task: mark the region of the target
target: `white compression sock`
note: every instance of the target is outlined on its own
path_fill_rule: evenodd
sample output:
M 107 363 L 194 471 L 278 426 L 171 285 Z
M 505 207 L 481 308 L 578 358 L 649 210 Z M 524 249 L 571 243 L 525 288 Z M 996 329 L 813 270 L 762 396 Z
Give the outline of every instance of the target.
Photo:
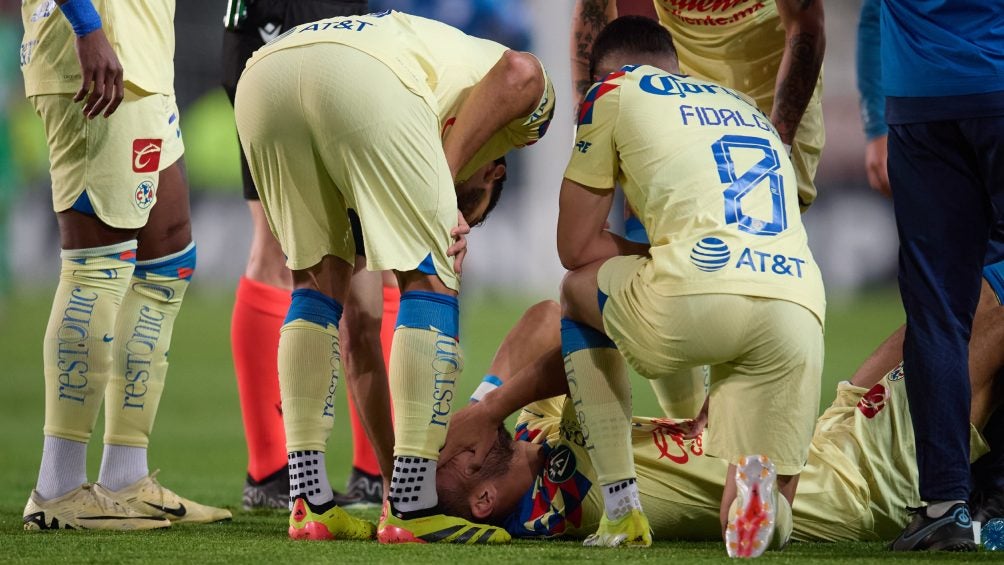
M 604 500 L 606 516 L 609 520 L 614 521 L 626 515 L 633 509 L 641 510 L 639 494 L 636 479 L 632 478 L 601 486 Z
M 86 459 L 87 443 L 80 442 L 47 435 L 44 439 L 42 458 L 36 487 L 37 491 L 42 498 L 47 500 L 60 497 L 87 482 L 86 471 Z
M 109 444 L 105 444 L 104 447 L 98 481 L 103 486 L 112 491 L 118 491 L 140 480 L 149 474 L 146 448 Z
M 334 497 L 326 472 L 325 453 L 319 450 L 288 452 L 288 466 L 290 486 L 290 502 L 298 496 L 305 497 L 311 505 L 322 505 L 333 501 Z

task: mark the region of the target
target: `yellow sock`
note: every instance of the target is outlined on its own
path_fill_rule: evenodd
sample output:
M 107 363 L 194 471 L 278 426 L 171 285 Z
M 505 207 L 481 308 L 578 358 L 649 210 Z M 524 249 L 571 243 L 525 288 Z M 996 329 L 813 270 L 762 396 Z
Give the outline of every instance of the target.
M 137 262 L 131 283 L 119 312 L 115 330 L 114 355 L 114 371 L 105 392 L 105 428 L 104 443 L 134 447 L 147 447 L 163 390 L 168 367 L 168 357 L 174 322 L 195 267 L 196 253 L 194 242 L 180 252 L 155 260 Z
M 287 452 L 312 451 L 324 452 L 334 421 L 334 399 L 339 376 L 340 355 L 338 326 L 342 311 L 341 304 L 317 291 L 305 289 L 293 291 L 290 308 L 280 334 L 278 357 L 278 366 Z
M 136 240 L 119 244 L 95 248 L 63 251 L 60 278 L 44 339 L 43 362 L 46 387 L 44 435 L 87 443 L 95 423 L 112 368 L 112 352 L 115 321 L 134 269 Z
M 400 307 L 391 349 L 389 373 L 395 422 L 394 468 L 389 496 L 392 512 L 413 512 L 434 507 L 438 502 L 435 479 L 436 463 L 445 440 L 453 406 L 457 401 L 454 388 L 463 368 L 463 360 L 458 341 L 459 306 L 456 297 L 424 291 L 410 291 L 402 294 Z
M 630 438 L 631 422 L 631 390 L 624 360 L 608 337 L 593 328 L 567 319 L 562 319 L 562 349 L 570 392 L 586 444 L 589 451 L 601 485 L 632 479 L 636 477 Z

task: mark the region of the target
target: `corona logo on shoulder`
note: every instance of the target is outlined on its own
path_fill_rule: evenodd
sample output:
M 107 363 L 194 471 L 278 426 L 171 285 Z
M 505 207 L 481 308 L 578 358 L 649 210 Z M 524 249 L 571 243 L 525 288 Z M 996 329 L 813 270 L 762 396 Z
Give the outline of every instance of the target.
M 155 172 L 159 171 L 159 165 L 161 153 L 162 139 L 134 139 L 132 149 L 132 168 L 134 172 L 141 173 Z

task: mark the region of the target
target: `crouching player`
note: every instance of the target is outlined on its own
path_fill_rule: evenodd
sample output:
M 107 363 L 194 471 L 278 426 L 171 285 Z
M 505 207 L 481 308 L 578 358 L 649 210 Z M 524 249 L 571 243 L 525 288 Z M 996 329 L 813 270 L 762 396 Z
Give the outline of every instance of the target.
M 711 365 L 709 438 L 705 449 L 730 463 L 720 511 L 730 556 L 755 556 L 765 549 L 766 528 L 760 527 L 788 514 L 807 453 L 817 412 L 823 351 L 822 322 L 825 309 L 822 282 L 799 217 L 794 169 L 770 120 L 742 95 L 715 84 L 680 75 L 672 40 L 666 30 L 647 18 L 627 17 L 612 21 L 597 38 L 591 55 L 594 67 L 621 68 L 593 86 L 581 105 L 575 146 L 561 188 L 558 233 L 558 254 L 569 272 L 562 285 L 562 345 L 570 393 L 596 468 L 606 510 L 597 532 L 585 545 L 649 545 L 649 527 L 638 496 L 635 468 L 629 448 L 631 394 L 624 358 L 642 375 L 654 379 L 700 365 Z M 617 181 L 651 238 L 651 246 L 629 242 L 603 229 Z
M 503 526 L 515 537 L 585 537 L 596 531 L 604 511 L 593 452 L 586 447 L 586 431 L 577 420 L 575 402 L 561 394 L 568 389 L 561 370 L 558 305 L 544 302 L 530 309 L 505 339 L 490 370 L 489 382 L 497 383 L 474 404 L 456 413 L 438 472 L 440 503 L 447 512 Z M 893 335 L 849 379 L 838 384 L 835 400 L 817 420 L 790 521 L 779 521 L 771 537 L 771 546 L 781 547 L 789 538 L 800 541 L 874 541 L 895 539 L 911 519 L 907 510 L 919 506 L 914 440 L 899 341 Z M 713 540 L 721 535 L 718 510 L 728 461 L 708 455 L 703 434 L 692 437 L 689 421 L 634 417 L 629 445 L 636 468 L 639 494 L 656 539 Z M 1004 398 L 994 380 L 1004 366 L 1004 310 L 988 284 L 984 283 L 971 345 L 972 409 L 972 459 L 987 452 L 980 431 Z M 470 474 L 472 452 L 464 450 L 465 438 L 480 434 L 494 437 L 484 465 Z M 516 428 L 516 442 L 503 430 L 496 434 L 505 417 L 523 405 Z M 1004 280 L 998 275 L 997 295 L 1004 297 Z M 974 509 L 974 514 L 996 517 L 989 509 Z M 512 351 L 521 352 L 523 360 L 511 363 Z M 1004 273 L 1004 264 L 998 264 L 996 273 Z
M 402 292 L 389 369 L 395 418 L 394 465 L 387 508 L 382 515 L 378 535 L 381 542 L 430 542 L 487 543 L 509 541 L 505 530 L 443 515 L 436 505 L 435 469 L 452 411 L 453 388 L 462 368 L 458 336 L 458 289 L 468 226 L 480 223 L 498 202 L 506 165 L 499 159 L 510 149 L 535 142 L 544 133 L 553 111 L 554 93 L 538 59 L 433 21 L 393 11 L 356 17 L 333 18 L 295 27 L 254 54 L 237 87 L 235 109 L 240 139 L 270 227 L 280 243 L 293 275 L 294 292 L 280 339 L 278 365 L 290 474 L 290 536 L 298 539 L 363 538 L 372 536 L 372 527 L 333 506 L 324 455 L 334 416 L 332 400 L 337 382 L 340 350 L 338 323 L 348 291 L 355 253 L 347 211 L 358 213 L 366 247 L 368 270 L 395 270 Z M 368 405 L 366 420 L 389 417 L 389 409 Z

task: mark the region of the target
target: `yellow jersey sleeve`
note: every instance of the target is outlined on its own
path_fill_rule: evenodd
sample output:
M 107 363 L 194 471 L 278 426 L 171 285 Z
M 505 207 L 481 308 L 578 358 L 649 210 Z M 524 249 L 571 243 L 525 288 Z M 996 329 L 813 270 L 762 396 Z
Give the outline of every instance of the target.
M 102 19 L 102 28 L 124 69 L 124 80 L 141 90 L 152 93 L 173 94 L 173 61 L 175 44 L 173 23 L 175 7 L 174 0 L 119 1 L 105 0 L 91 0 Z M 75 37 L 69 23 L 61 13 L 54 0 L 27 0 L 22 5 L 22 19 L 25 32 L 20 51 L 20 64 L 24 77 L 26 95 L 74 93 L 81 87 L 81 71 L 75 48 Z
M 619 159 L 615 137 L 615 131 L 620 109 L 620 88 L 625 71 L 618 71 L 608 75 L 602 80 L 594 84 L 587 93 L 580 107 L 574 147 L 564 175 L 568 179 L 585 186 L 598 189 L 613 189 L 620 172 Z

